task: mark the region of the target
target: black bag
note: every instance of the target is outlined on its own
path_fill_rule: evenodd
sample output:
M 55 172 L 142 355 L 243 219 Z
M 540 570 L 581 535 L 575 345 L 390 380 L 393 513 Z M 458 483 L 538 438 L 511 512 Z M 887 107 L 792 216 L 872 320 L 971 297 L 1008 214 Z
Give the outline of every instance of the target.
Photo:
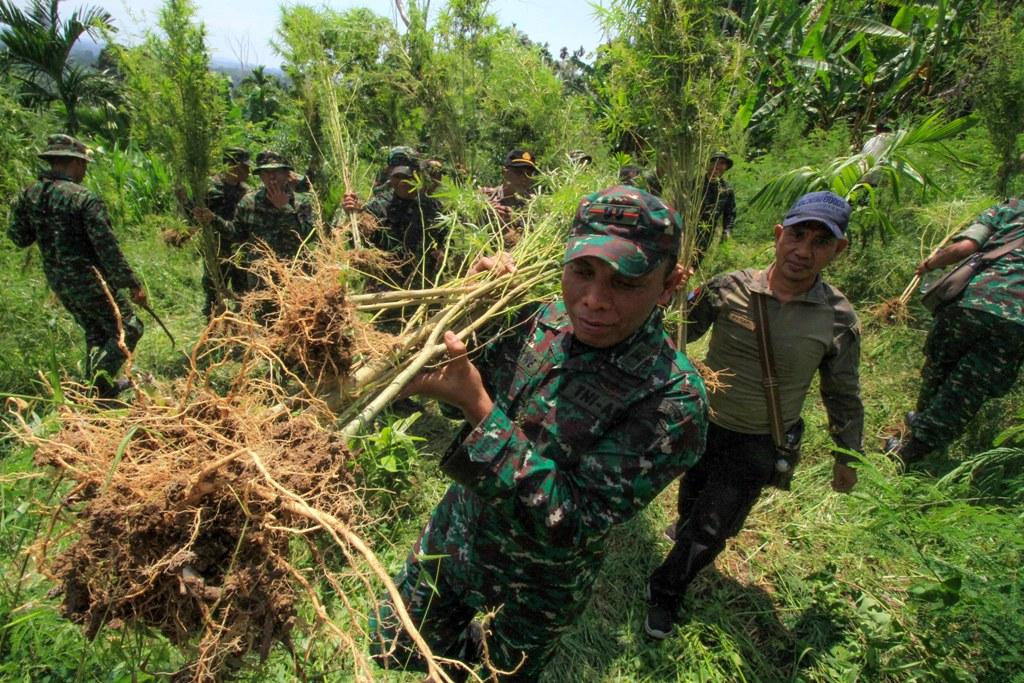
M 944 305 L 956 301 L 962 294 L 976 274 L 989 264 L 1010 252 L 1024 245 L 1024 235 L 990 252 L 980 251 L 975 253 L 964 259 L 945 275 L 927 288 L 924 292 L 921 300 L 926 309 L 933 314 Z

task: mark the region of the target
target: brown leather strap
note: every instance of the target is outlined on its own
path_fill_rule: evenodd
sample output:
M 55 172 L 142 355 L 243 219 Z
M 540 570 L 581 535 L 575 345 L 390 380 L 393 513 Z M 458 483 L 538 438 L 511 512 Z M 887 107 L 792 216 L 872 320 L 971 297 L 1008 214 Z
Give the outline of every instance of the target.
M 776 372 L 767 313 L 767 295 L 760 293 L 752 293 L 752 301 L 754 305 L 755 319 L 755 334 L 757 338 L 760 364 L 762 373 L 762 382 L 768 407 L 768 411 L 772 437 L 776 447 L 781 448 L 785 446 L 785 429 L 783 423 L 779 393 L 779 384 Z

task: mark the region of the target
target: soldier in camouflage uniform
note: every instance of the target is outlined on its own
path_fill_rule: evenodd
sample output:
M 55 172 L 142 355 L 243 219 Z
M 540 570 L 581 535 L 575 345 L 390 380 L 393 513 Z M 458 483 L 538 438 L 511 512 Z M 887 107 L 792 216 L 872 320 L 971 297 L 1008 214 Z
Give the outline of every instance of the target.
M 436 274 L 442 263 L 442 249 L 446 239 L 446 231 L 435 223 L 441 212 L 441 204 L 422 190 L 426 180 L 415 167 L 397 166 L 391 169 L 388 190 L 380 192 L 362 207 L 356 194 L 348 193 L 343 200 L 343 208 L 350 212 L 362 210 L 373 216 L 380 229 L 370 231 L 366 236 L 373 246 L 400 258 L 400 264 L 389 276 L 398 287 L 427 287 L 426 274 Z
M 48 137 L 47 147 L 39 156 L 50 164 L 50 170 L 41 174 L 39 180 L 25 189 L 16 201 L 7 235 L 21 248 L 38 243 L 47 281 L 57 297 L 84 330 L 87 348 L 85 371 L 100 397 L 111 398 L 129 385 L 113 381 L 126 357 L 118 345 L 118 321 L 102 283 L 106 283 L 116 303 L 127 349 L 133 351 L 143 332 L 143 327 L 122 290 L 130 290 L 132 300 L 141 305 L 147 302 L 141 283 L 123 256 L 113 232 L 108 214 L 101 199 L 80 184 L 86 174 L 89 157 L 85 144 L 69 136 L 58 134 Z
M 723 152 L 715 152 L 711 156 L 702 189 L 700 213 L 695 246 L 695 258 L 698 265 L 713 242 L 720 220 L 723 228 L 723 239 L 729 239 L 736 223 L 736 204 L 734 188 L 721 176 L 734 165 L 732 159 Z
M 689 583 L 723 550 L 728 539 L 738 533 L 765 486 L 782 483 L 776 478 L 779 456 L 771 432 L 771 420 L 765 394 L 753 305 L 756 296 L 764 296 L 776 371 L 781 418 L 788 444 L 798 447 L 803 428 L 801 411 L 813 377 L 817 373 L 833 439 L 843 449 L 859 451 L 862 446 L 864 411 L 859 392 L 859 355 L 860 329 L 855 312 L 842 293 L 821 280 L 820 273 L 846 246 L 845 234 L 851 210 L 846 200 L 830 192 L 812 192 L 799 199 L 776 228 L 775 262 L 765 271 L 749 269 L 720 275 L 693 293 L 687 337 L 691 341 L 713 330 L 705 363 L 711 370 L 725 374 L 726 389 L 712 393 L 707 449 L 697 466 L 685 474 L 678 491 L 679 520 L 665 532 L 676 542 L 664 563 L 651 575 L 645 632 L 657 639 L 669 637 Z M 832 472 L 832 489 L 841 492 L 852 490 L 857 480 L 856 471 L 849 466 L 849 456 L 837 451 Z M 784 470 L 791 475 L 796 463 L 786 457 Z
M 1012 388 L 1024 358 L 1024 248 L 1018 247 L 985 267 L 974 276 L 959 299 L 939 308 L 925 343 L 926 362 L 922 370 L 922 382 L 915 412 L 908 415 L 911 436 L 902 443 L 894 439 L 887 446 L 904 465 L 920 460 L 932 451 L 944 448 L 963 432 L 967 424 L 987 400 L 1004 395 Z M 1016 198 L 986 210 L 948 246 L 921 262 L 917 269 L 919 274 L 957 262 L 982 249 L 991 250 L 1004 246 L 1024 235 L 1024 200 Z
M 387 158 L 386 166 L 377 173 L 372 190 L 372 196 L 376 197 L 383 194 L 387 195 L 392 194 L 391 173 L 394 168 L 404 166 L 415 169 L 419 167 L 419 156 L 416 150 L 408 146 L 398 146 L 390 148 Z
M 536 178 L 540 171 L 536 164 L 536 157 L 529 151 L 514 148 L 506 156 L 502 174 L 502 184 L 498 186 L 480 188 L 505 230 L 503 237 L 504 247 L 510 250 L 521 237 L 523 222 L 521 218 L 516 216 L 516 211 L 524 207 L 529 200 L 536 192 Z
M 675 476 L 694 464 L 703 447 L 706 424 L 706 393 L 701 378 L 663 329 L 662 310 L 685 276 L 676 262 L 682 226 L 677 213 L 653 196 L 630 186 L 617 186 L 582 198 L 565 251 L 561 299 L 538 308 L 470 363 L 463 344 L 449 331 L 445 336 L 450 362 L 439 370 L 419 376 L 407 390 L 460 408 L 467 422 L 441 461 L 441 469 L 455 480 L 433 512 L 396 581 L 409 613 L 435 654 L 477 664 L 481 658 L 480 630 L 473 617 L 497 609 L 485 643 L 491 664 L 504 671 L 519 670 L 504 680 L 535 681 L 552 654 L 559 638 L 582 613 L 603 560 L 608 531 L 639 513 Z M 374 655 L 383 666 L 422 670 L 423 664 L 395 619 L 393 605 L 385 598 L 371 624 L 376 640 Z
M 230 261 L 238 245 L 231 240 L 230 225 L 233 220 L 240 200 L 251 190 L 245 181 L 249 177 L 250 154 L 243 148 L 228 148 L 224 154 L 225 172 L 211 179 L 206 198 L 206 207 L 211 214 L 199 211 L 194 212 L 197 219 L 204 224 L 214 216 L 220 220 L 213 221 L 217 235 L 217 259 L 220 264 L 220 274 L 222 285 L 238 294 L 245 293 L 247 286 L 247 273 Z M 203 314 L 209 318 L 219 298 L 204 258 L 202 282 L 205 296 Z
M 257 156 L 256 171 L 264 187 L 248 194 L 239 202 L 231 229 L 231 236 L 238 243 L 243 245 L 245 265 L 250 265 L 261 256 L 256 246 L 262 242 L 280 259 L 295 259 L 303 245 L 317 240 L 314 204 L 309 194 L 295 191 L 291 183 L 292 168 L 282 156 L 274 152 L 264 151 Z M 250 289 L 262 286 L 254 274 L 249 272 L 248 285 Z

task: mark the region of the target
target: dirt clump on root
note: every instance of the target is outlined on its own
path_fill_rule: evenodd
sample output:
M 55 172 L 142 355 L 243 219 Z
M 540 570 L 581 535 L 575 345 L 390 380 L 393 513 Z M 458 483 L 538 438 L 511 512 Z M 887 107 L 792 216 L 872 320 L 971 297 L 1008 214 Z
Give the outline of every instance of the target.
M 355 312 L 347 301 L 344 266 L 338 263 L 332 264 L 320 257 L 314 267 L 301 259 L 293 261 L 281 260 L 267 255 L 251 266 L 263 285 L 243 298 L 241 312 L 242 317 L 261 321 L 260 342 L 293 371 L 300 373 L 303 378 L 318 383 L 335 380 L 348 374 L 353 362 L 352 330 L 356 324 Z
M 274 642 L 289 644 L 300 597 L 289 561 L 289 542 L 314 527 L 307 518 L 289 511 L 270 479 L 316 508 L 351 523 L 358 509 L 350 453 L 336 435 L 325 431 L 311 418 L 297 417 L 197 389 L 185 405 L 134 405 L 125 413 L 62 408 L 62 429 L 54 437 L 37 439 L 36 464 L 56 467 L 75 482 L 57 514 L 67 515 L 68 526 L 61 537 L 50 537 L 36 549 L 38 565 L 56 582 L 63 614 L 94 638 L 102 627 L 143 626 L 160 632 L 190 655 L 192 662 L 176 676 L 178 680 L 215 681 L 238 666 L 248 652 L 265 658 Z
M 874 319 L 883 324 L 905 324 L 913 319 L 906 301 L 899 298 L 893 298 L 881 303 L 869 309 Z

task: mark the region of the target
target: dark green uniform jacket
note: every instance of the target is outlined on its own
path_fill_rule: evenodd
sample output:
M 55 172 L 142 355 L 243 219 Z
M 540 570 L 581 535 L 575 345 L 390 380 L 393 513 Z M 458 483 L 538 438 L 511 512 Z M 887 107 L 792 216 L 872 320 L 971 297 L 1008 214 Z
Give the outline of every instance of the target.
M 452 642 L 471 615 L 505 605 L 491 625 L 490 658 L 501 668 L 514 669 L 522 652 L 529 658 L 519 678 L 533 681 L 563 633 L 582 611 L 605 555 L 605 540 L 612 527 L 631 519 L 698 458 L 703 450 L 707 423 L 707 402 L 703 380 L 665 334 L 658 309 L 632 337 L 609 349 L 589 348 L 576 341 L 562 300 L 546 306 L 504 340 L 488 345 L 478 366 L 496 406 L 476 428 L 464 427 L 440 465 L 455 481 L 433 513 L 397 582 L 414 620 L 437 652 L 458 654 Z M 437 578 L 437 594 L 424 582 L 427 576 Z
M 87 380 L 91 381 L 94 373 L 100 371 L 112 378 L 126 359 L 118 341 L 118 319 L 99 278 L 106 282 L 119 310 L 120 325 L 126 347 L 133 351 L 143 332 L 142 322 L 136 317 L 123 290 L 141 288 L 141 283 L 125 259 L 114 235 L 108 214 L 102 200 L 85 187 L 58 173 L 44 172 L 38 181 L 24 190 L 15 203 L 8 235 L 19 248 L 38 244 L 47 281 L 61 302 L 84 330 L 87 349 L 85 368 Z M 102 380 L 108 388 L 109 380 Z
M 265 187 L 248 194 L 239 202 L 233 223 L 233 237 L 237 242 L 248 244 L 248 257 L 250 261 L 256 256 L 252 246 L 261 241 L 266 243 L 277 257 L 284 259 L 294 258 L 298 253 L 302 244 L 308 240 L 316 241 L 315 214 L 312 200 L 309 194 L 296 192 L 292 193 L 288 204 L 280 208 L 273 206 L 267 198 Z

